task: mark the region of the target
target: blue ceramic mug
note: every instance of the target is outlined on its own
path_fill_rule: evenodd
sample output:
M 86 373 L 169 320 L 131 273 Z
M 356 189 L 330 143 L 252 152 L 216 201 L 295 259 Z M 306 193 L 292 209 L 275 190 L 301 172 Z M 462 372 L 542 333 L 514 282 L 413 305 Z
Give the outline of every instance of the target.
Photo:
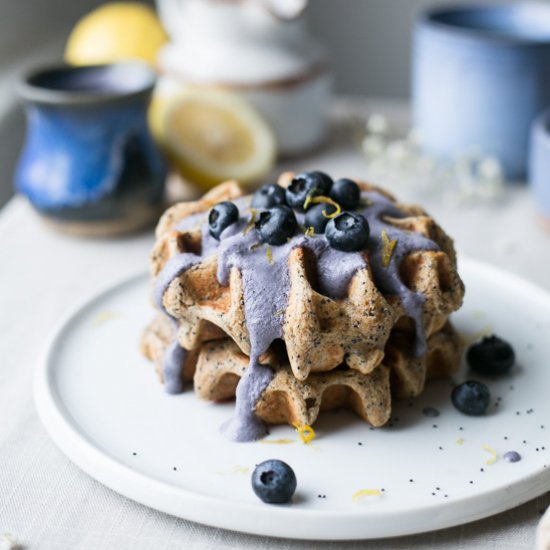
M 538 116 L 532 127 L 529 166 L 529 182 L 536 201 L 536 205 L 539 210 L 547 221 L 550 222 L 550 108 Z
M 428 150 L 446 158 L 472 153 L 495 156 L 502 162 L 505 174 L 509 179 L 523 179 L 526 172 L 530 125 L 537 114 L 550 104 L 550 4 L 516 3 L 502 6 L 467 7 L 434 9 L 425 13 L 416 25 L 413 58 L 413 122 Z
M 105 235 L 131 231 L 152 223 L 158 216 L 162 206 L 166 173 L 165 163 L 151 137 L 147 122 L 147 109 L 155 81 L 155 73 L 144 63 L 130 62 L 117 64 L 76 67 L 65 66 L 34 71 L 25 77 L 20 85 L 20 93 L 27 105 L 27 137 L 16 172 L 15 183 L 17 191 L 26 196 L 38 212 L 60 229 L 80 234 Z

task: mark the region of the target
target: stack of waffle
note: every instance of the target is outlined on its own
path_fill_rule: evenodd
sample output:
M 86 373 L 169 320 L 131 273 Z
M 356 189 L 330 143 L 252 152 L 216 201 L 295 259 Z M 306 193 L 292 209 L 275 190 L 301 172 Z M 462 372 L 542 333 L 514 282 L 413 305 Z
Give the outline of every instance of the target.
M 404 217 L 387 221 L 405 231 L 420 233 L 435 242 L 440 250 L 419 250 L 403 258 L 399 267 L 400 279 L 410 290 L 424 296 L 422 323 L 427 344 L 425 353 L 419 357 L 415 352 L 415 325 L 398 296 L 384 295 L 376 285 L 370 268 L 360 269 L 353 276 L 345 297 L 336 299 L 321 294 L 316 279 L 315 257 L 304 247 L 294 247 L 288 257 L 289 293 L 282 326 L 282 335 L 259 359 L 273 370 L 273 377 L 256 402 L 254 413 L 268 424 L 312 425 L 321 411 L 342 408 L 351 409 L 373 426 L 381 426 L 390 419 L 392 395 L 399 398 L 418 396 L 428 379 L 450 376 L 459 367 L 462 348 L 460 339 L 447 318 L 462 304 L 464 288 L 456 270 L 456 259 L 451 239 L 418 207 L 398 204 Z M 236 183 L 228 182 L 218 186 L 199 201 L 175 205 L 164 214 L 157 228 L 157 241 L 150 258 L 153 284 L 171 260 L 187 252 L 201 259 L 168 281 L 160 299 L 162 310 L 145 330 L 141 345 L 143 354 L 155 363 L 160 380 L 164 380 L 166 354 L 175 339 L 186 352 L 179 355 L 178 375 L 182 382 L 193 381 L 196 394 L 203 399 L 218 401 L 234 397 L 238 382 L 248 367 L 251 347 L 245 312 L 244 285 L 239 269 L 231 270 L 228 284 L 222 285 L 217 278 L 217 255 L 200 258 L 202 230 L 212 206 L 222 201 L 238 199 L 244 193 Z M 362 191 L 382 191 L 364 183 L 359 183 Z M 292 175 L 282 175 L 279 182 L 284 187 Z

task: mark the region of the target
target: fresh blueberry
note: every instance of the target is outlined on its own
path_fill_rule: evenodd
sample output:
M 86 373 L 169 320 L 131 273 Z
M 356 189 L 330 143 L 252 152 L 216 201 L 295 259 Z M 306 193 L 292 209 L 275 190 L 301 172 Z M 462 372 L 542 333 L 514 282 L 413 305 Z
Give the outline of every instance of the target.
M 349 210 L 353 210 L 359 205 L 360 195 L 360 189 L 356 182 L 349 179 L 343 178 L 337 180 L 333 185 L 330 192 L 330 197 L 342 207 L 342 209 Z
M 256 495 L 264 502 L 269 503 L 280 504 L 289 502 L 296 489 L 297 483 L 296 477 L 294 472 L 290 466 L 284 462 L 276 459 L 272 459 L 263 462 L 255 467 L 251 480 L 253 489 Z
M 259 231 L 262 242 L 277 246 L 286 243 L 289 238 L 295 235 L 298 225 L 294 212 L 287 206 L 276 206 L 268 210 L 261 212 L 256 225 Z
M 277 184 L 271 183 L 263 186 L 253 194 L 251 206 L 254 208 L 263 208 L 267 209 L 279 205 L 285 205 L 286 203 L 285 189 Z
M 336 211 L 336 207 L 334 205 L 325 203 L 316 204 L 308 209 L 305 216 L 305 228 L 313 227 L 315 233 L 320 234 L 324 233 L 327 224 L 329 220 L 323 213 L 330 215 Z
M 312 197 L 321 195 L 328 196 L 332 185 L 332 179 L 327 175 L 322 172 L 316 171 L 304 172 L 295 176 L 286 190 L 286 200 L 289 206 L 300 211 L 304 211 L 304 204 L 308 196 Z
M 225 201 L 219 203 L 211 209 L 208 219 L 210 235 L 219 241 L 220 236 L 224 229 L 225 229 L 239 220 L 239 211 L 236 205 L 229 201 Z
M 451 397 L 453 405 L 461 412 L 468 415 L 475 416 L 483 415 L 486 411 L 489 405 L 490 399 L 490 394 L 489 390 L 485 384 L 471 380 L 463 383 L 457 386 L 453 389 Z
M 348 212 L 344 212 L 329 221 L 324 232 L 331 247 L 341 251 L 348 252 L 360 251 L 366 248 L 368 243 L 370 232 L 370 228 L 368 222 L 362 215 Z
M 513 348 L 509 343 L 494 335 L 491 335 L 472 345 L 467 352 L 467 360 L 471 368 L 478 373 L 489 376 L 503 375 L 509 372 L 515 363 L 515 354 Z

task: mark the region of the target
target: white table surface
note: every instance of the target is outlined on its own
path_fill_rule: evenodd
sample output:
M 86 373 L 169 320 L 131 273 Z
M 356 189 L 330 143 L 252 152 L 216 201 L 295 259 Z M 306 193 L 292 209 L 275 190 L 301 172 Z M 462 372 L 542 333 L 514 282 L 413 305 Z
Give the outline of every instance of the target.
M 165 515 L 124 498 L 90 478 L 65 458 L 49 439 L 36 414 L 32 398 L 33 371 L 47 336 L 57 321 L 87 295 L 147 266 L 147 255 L 153 243 L 152 231 L 129 237 L 110 240 L 85 240 L 56 234 L 44 226 L 22 198 L 14 198 L 0 212 L 0 547 L 3 533 L 11 533 L 25 549 L 88 550 L 137 548 L 156 550 L 172 549 L 207 550 L 216 548 L 261 549 L 404 549 L 533 549 L 536 525 L 543 511 L 550 503 L 550 493 L 492 518 L 447 530 L 398 539 L 343 543 L 329 542 L 305 542 L 257 537 L 203 526 Z M 455 239 L 458 252 L 493 263 L 525 277 L 550 290 L 550 236 L 538 222 L 536 212 L 527 188 L 519 186 L 508 191 L 503 202 L 497 206 L 482 204 L 465 207 L 446 207 L 436 201 L 422 201 L 428 210 Z M 364 175 L 366 166 L 358 151 L 335 137 L 327 149 L 308 158 L 285 164 L 285 169 L 320 168 L 335 175 L 357 177 Z M 357 101 L 342 104 L 364 112 L 383 110 L 403 124 L 406 115 L 405 106 L 378 102 Z

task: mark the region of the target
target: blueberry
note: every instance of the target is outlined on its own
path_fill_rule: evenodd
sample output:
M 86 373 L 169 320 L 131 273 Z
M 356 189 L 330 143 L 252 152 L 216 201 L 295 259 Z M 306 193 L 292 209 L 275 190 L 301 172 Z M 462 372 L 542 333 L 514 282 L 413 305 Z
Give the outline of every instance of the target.
M 259 231 L 262 242 L 265 242 L 271 245 L 281 245 L 287 242 L 289 238 L 295 235 L 298 225 L 294 212 L 287 206 L 276 206 L 268 210 L 261 212 L 256 225 Z
M 210 235 L 219 241 L 220 236 L 224 229 L 225 229 L 239 220 L 239 211 L 236 205 L 229 201 L 225 201 L 219 203 L 211 209 L 208 219 Z
M 370 232 L 368 221 L 362 215 L 348 212 L 343 212 L 328 222 L 325 230 L 325 234 L 330 246 L 338 250 L 348 252 L 359 251 L 365 249 L 368 243 Z
M 251 206 L 254 208 L 271 208 L 278 205 L 285 205 L 286 203 L 285 189 L 277 184 L 271 183 L 263 186 L 253 194 Z
M 457 386 L 453 389 L 451 397 L 453 405 L 461 412 L 468 415 L 475 416 L 483 415 L 486 411 L 489 405 L 490 398 L 490 394 L 489 390 L 485 384 L 471 380 L 463 383 Z
M 322 203 L 320 204 L 316 204 L 308 209 L 305 216 L 305 228 L 313 227 L 315 233 L 320 234 L 324 233 L 327 224 L 329 220 L 323 213 L 324 212 L 329 215 L 335 212 L 336 208 L 333 204 Z
M 255 467 L 251 480 L 253 489 L 255 493 L 263 502 L 270 503 L 280 504 L 288 502 L 291 498 L 296 490 L 297 482 L 295 474 L 291 467 L 283 461 L 272 459 L 263 462 Z
M 334 182 L 330 192 L 330 197 L 342 207 L 342 209 L 349 210 L 353 210 L 359 205 L 360 197 L 360 189 L 356 182 L 349 179 L 343 178 Z
M 478 373 L 489 376 L 503 375 L 509 372 L 515 363 L 515 354 L 513 348 L 509 343 L 494 335 L 488 337 L 484 337 L 481 341 L 474 344 L 470 347 L 467 353 L 467 360 L 471 368 Z
M 289 206 L 300 211 L 304 211 L 304 204 L 308 196 L 312 197 L 321 195 L 328 196 L 332 185 L 332 179 L 327 175 L 322 172 L 316 171 L 304 172 L 294 177 L 292 181 L 286 190 L 286 200 Z

